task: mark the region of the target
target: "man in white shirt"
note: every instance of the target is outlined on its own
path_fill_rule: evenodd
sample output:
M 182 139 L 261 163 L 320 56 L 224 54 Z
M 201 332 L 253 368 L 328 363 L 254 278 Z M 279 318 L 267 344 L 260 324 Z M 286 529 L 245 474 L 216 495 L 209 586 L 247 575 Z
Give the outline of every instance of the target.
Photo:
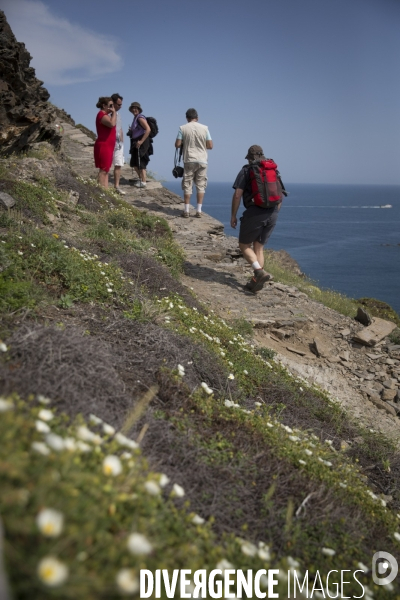
M 121 118 L 118 111 L 121 109 L 123 101 L 123 97 L 116 93 L 111 96 L 113 101 L 115 109 L 117 113 L 116 132 L 116 141 L 113 158 L 114 170 L 114 187 L 117 192 L 122 195 L 126 195 L 124 194 L 127 193 L 120 189 L 119 185 L 120 181 L 121 168 L 124 164 L 124 158 L 123 135 L 122 123 Z
M 184 173 L 182 181 L 182 187 L 184 194 L 184 210 L 181 217 L 189 218 L 190 214 L 190 200 L 192 192 L 193 181 L 195 183 L 197 192 L 197 203 L 196 218 L 202 217 L 202 205 L 207 183 L 207 164 L 208 160 L 207 151 L 213 148 L 213 142 L 207 126 L 198 123 L 198 112 L 193 108 L 186 110 L 186 116 L 187 124 L 180 126 L 178 134 L 175 143 L 175 148 L 179 148 L 183 145 L 183 151 Z

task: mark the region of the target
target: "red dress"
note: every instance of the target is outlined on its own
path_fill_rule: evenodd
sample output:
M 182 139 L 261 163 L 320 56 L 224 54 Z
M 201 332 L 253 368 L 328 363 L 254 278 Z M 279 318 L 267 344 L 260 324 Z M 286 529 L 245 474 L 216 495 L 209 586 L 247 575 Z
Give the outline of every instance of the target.
M 95 167 L 107 172 L 110 170 L 112 163 L 116 140 L 116 126 L 108 127 L 101 123 L 101 119 L 108 114 L 102 110 L 97 114 L 96 121 L 97 139 L 94 146 L 94 153 Z

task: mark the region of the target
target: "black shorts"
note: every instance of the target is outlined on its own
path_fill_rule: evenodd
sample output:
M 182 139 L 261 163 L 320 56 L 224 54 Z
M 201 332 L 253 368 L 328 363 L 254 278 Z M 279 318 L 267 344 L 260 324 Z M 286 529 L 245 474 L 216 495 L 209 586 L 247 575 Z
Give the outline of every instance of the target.
M 142 139 L 143 135 L 131 141 L 130 154 L 131 154 L 130 165 L 132 167 L 136 167 L 145 170 L 150 160 L 149 155 L 150 154 L 151 142 L 150 138 L 146 138 L 146 139 L 139 149 L 136 146 L 136 142 Z
M 250 244 L 256 241 L 265 246 L 276 224 L 277 218 L 278 218 L 279 206 L 265 209 L 257 206 L 251 206 L 245 210 L 240 220 L 239 243 Z

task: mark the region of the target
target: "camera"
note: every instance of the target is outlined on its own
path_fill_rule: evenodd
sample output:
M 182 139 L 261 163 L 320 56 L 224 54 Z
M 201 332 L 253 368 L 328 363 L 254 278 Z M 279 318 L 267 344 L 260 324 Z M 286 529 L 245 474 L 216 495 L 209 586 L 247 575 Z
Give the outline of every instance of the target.
M 172 171 L 174 178 L 179 178 L 183 177 L 184 172 L 184 168 L 180 166 L 175 166 L 173 170 Z

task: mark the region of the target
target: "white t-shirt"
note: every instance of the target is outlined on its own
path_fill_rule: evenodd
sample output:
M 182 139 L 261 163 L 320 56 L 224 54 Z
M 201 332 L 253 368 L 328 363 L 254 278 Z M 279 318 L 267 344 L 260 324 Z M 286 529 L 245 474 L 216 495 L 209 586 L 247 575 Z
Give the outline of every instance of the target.
M 182 140 L 183 146 L 183 163 L 196 163 L 207 164 L 208 160 L 206 142 L 212 139 L 207 126 L 201 124 L 196 121 L 192 121 L 184 125 L 180 126 L 177 137 L 178 140 Z

